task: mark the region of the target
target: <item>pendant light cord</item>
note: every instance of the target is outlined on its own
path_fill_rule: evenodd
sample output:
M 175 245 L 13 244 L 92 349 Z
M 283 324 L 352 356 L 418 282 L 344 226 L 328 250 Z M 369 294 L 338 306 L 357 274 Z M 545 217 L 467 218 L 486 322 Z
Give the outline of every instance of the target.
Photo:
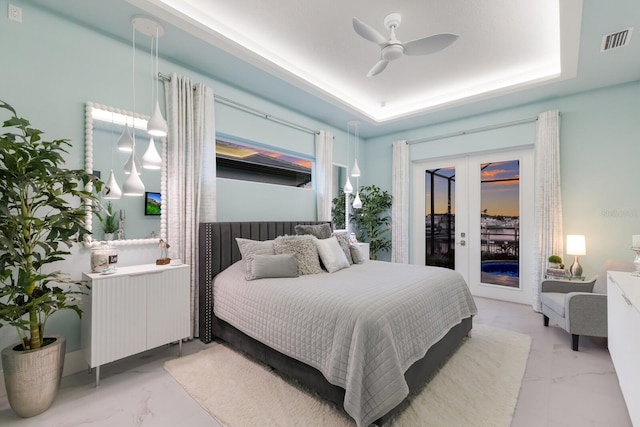
M 135 42 L 135 34 L 136 32 L 135 25 L 132 25 L 132 84 L 133 106 L 133 112 L 136 113 L 136 100 L 135 77 L 135 60 L 136 56 L 135 51 L 136 51 Z M 132 127 L 132 154 L 135 160 L 135 141 L 136 137 L 135 126 L 135 118 L 134 116 Z

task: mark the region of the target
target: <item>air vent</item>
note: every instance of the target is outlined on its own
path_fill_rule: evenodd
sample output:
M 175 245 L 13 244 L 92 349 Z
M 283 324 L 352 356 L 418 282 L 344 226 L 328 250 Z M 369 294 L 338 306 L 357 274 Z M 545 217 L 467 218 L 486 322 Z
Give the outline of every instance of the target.
M 601 46 L 601 52 L 603 52 L 622 47 L 626 46 L 629 44 L 633 30 L 633 27 L 603 36 Z

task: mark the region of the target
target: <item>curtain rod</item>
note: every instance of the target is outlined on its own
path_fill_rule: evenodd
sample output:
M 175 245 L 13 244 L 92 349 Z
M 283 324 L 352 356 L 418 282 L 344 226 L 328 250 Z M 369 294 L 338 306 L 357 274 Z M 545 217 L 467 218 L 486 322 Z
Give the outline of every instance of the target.
M 234 107 L 261 117 L 304 132 L 312 134 L 319 134 L 320 132 L 289 121 L 272 115 L 238 102 L 222 96 L 214 94 L 214 99 L 224 104 Z M 158 78 L 164 80 L 171 81 L 171 77 L 158 72 Z
M 507 122 L 481 127 L 471 129 L 462 131 L 454 132 L 437 136 L 427 137 L 414 140 L 407 141 L 408 144 L 422 143 L 434 140 L 443 139 L 486 131 L 501 128 L 513 126 L 521 124 L 530 123 L 538 120 L 537 116 L 528 118 Z

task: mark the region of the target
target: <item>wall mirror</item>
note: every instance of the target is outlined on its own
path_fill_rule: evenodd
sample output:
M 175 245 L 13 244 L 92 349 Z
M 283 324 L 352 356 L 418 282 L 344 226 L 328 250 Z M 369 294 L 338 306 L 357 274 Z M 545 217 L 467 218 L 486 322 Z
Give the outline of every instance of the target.
M 138 244 L 157 244 L 159 237 L 166 237 L 166 210 L 162 195 L 166 190 L 166 170 L 164 156 L 166 149 L 164 140 L 154 140 L 154 144 L 162 159 L 161 169 L 146 169 L 142 167 L 142 157 L 150 143 L 150 138 L 146 130 L 146 125 L 148 117 L 127 111 L 99 104 L 86 102 L 85 135 L 86 170 L 98 176 L 106 184 L 112 169 L 118 186 L 122 190 L 126 178 L 125 165 L 131 156 L 131 152 L 119 151 L 118 143 L 125 129 L 125 122 L 133 135 L 135 131 L 135 153 L 139 165 L 137 169 L 144 186 L 144 196 L 128 196 L 123 194 L 119 199 L 111 200 L 104 199 L 104 195 L 99 196 L 102 208 L 106 208 L 110 202 L 115 221 L 116 229 L 112 236 L 105 232 L 105 221 L 107 217 L 103 209 L 101 219 L 88 210 L 86 221 L 88 227 L 92 232 L 92 237 L 89 243 L 111 239 L 113 245 Z

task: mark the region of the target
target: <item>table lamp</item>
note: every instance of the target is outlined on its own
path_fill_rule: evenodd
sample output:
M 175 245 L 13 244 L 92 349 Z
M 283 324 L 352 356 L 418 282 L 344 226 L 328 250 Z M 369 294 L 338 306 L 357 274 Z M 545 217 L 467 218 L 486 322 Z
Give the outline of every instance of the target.
M 567 251 L 566 251 L 568 255 L 574 255 L 574 261 L 569 270 L 572 277 L 582 276 L 583 270 L 581 266 L 578 261 L 578 256 L 587 254 L 586 253 L 585 235 L 567 235 Z

